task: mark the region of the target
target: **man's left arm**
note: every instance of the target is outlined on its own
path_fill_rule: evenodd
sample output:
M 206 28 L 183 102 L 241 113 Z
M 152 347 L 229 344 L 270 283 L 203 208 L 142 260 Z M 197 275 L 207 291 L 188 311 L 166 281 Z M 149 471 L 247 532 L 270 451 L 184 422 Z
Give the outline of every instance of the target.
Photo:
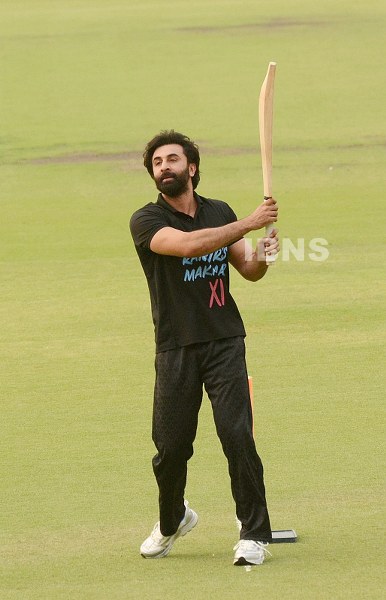
M 278 230 L 273 229 L 270 235 L 259 240 L 255 251 L 248 240 L 243 238 L 233 244 L 229 248 L 229 261 L 236 270 L 246 279 L 250 281 L 257 281 L 263 277 L 267 271 L 268 267 L 266 263 L 266 254 L 278 254 L 280 246 L 279 245 Z

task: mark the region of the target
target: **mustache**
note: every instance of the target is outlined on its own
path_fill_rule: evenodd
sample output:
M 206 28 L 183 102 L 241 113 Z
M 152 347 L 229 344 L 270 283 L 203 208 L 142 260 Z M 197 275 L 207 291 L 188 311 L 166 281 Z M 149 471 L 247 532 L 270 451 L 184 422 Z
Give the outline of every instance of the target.
M 166 173 L 161 176 L 160 180 L 163 181 L 166 179 L 171 178 L 176 179 L 177 177 L 174 173 L 170 172 L 171 173 Z

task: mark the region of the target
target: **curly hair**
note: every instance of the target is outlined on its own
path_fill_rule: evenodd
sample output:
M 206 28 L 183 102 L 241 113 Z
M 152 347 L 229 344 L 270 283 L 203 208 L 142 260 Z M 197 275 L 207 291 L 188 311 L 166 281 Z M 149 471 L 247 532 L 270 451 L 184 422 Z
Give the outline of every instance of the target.
M 185 135 L 180 133 L 173 130 L 164 130 L 152 138 L 148 143 L 143 154 L 144 165 L 152 178 L 154 178 L 152 160 L 155 150 L 163 145 L 176 144 L 182 146 L 184 153 L 187 158 L 189 164 L 196 164 L 196 171 L 192 179 L 193 189 L 196 189 L 200 180 L 200 174 L 199 170 L 200 158 L 199 149 L 195 142 Z

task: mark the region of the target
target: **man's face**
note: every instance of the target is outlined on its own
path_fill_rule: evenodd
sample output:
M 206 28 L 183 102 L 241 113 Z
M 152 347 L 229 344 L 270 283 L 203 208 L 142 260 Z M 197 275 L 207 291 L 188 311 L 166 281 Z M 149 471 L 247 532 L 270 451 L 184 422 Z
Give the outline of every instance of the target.
M 160 147 L 155 150 L 152 159 L 153 174 L 157 189 L 162 193 L 170 197 L 176 197 L 186 192 L 192 186 L 191 179 L 196 170 L 196 165 L 192 164 L 188 164 L 187 158 L 184 153 L 182 146 L 178 144 L 169 144 Z

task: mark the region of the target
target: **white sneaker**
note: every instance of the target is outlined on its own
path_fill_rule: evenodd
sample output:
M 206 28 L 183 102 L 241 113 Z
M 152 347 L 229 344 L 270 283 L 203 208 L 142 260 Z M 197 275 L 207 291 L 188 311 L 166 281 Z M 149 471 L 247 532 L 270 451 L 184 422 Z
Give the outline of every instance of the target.
M 265 558 L 267 554 L 271 556 L 271 553 L 267 549 L 268 544 L 251 540 L 245 540 L 243 539 L 238 542 L 234 548 L 235 551 L 234 562 L 233 564 L 237 566 L 250 565 L 259 565 L 263 563 Z
M 140 548 L 141 555 L 145 558 L 160 558 L 166 556 L 170 551 L 176 539 L 185 535 L 194 528 L 198 520 L 198 515 L 193 510 L 188 507 L 188 502 L 185 500 L 185 505 L 186 509 L 185 514 L 175 534 L 168 536 L 163 536 L 160 530 L 160 522 L 156 523 L 151 534 L 142 544 Z

